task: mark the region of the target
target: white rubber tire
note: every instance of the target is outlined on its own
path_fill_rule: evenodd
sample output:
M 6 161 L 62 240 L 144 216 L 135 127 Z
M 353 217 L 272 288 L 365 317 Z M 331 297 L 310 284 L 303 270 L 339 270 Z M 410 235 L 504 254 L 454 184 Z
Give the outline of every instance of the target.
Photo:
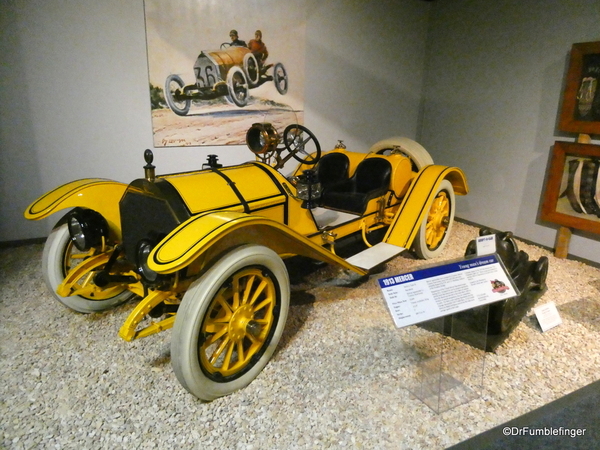
M 130 291 L 126 290 L 115 296 L 107 299 L 97 300 L 85 298 L 77 295 L 66 297 L 59 296 L 56 292 L 57 287 L 61 284 L 65 277 L 65 257 L 66 253 L 72 245 L 67 224 L 63 224 L 53 229 L 48 238 L 43 249 L 42 264 L 43 277 L 46 284 L 57 300 L 64 305 L 73 310 L 82 313 L 91 313 L 103 311 L 116 307 L 131 298 L 133 295 Z
M 249 93 L 249 88 L 248 81 L 244 72 L 240 67 L 234 66 L 229 69 L 227 76 L 227 83 L 228 93 L 227 98 L 229 102 L 234 104 L 239 107 L 243 107 L 247 105 Z
M 179 381 L 185 389 L 201 400 L 208 401 L 230 394 L 246 386 L 255 379 L 269 361 L 282 335 L 288 314 L 290 293 L 288 272 L 282 260 L 275 252 L 263 246 L 249 244 L 235 248 L 224 256 L 204 274 L 191 285 L 184 296 L 177 313 L 173 329 L 171 348 L 171 358 L 174 371 Z M 269 331 L 269 335 L 256 355 L 257 361 L 251 361 L 238 373 L 223 379 L 216 379 L 210 376 L 203 370 L 199 355 L 200 333 L 211 303 L 219 291 L 237 273 L 250 267 L 266 268 L 273 276 L 278 302 L 278 314 Z
M 419 170 L 428 165 L 434 164 L 433 160 L 429 153 L 422 145 L 411 139 L 404 137 L 392 137 L 377 142 L 370 147 L 369 152 L 377 153 L 378 152 L 396 147 L 400 147 L 400 150 L 408 156 L 414 163 L 417 169 Z
M 449 202 L 449 208 L 450 212 L 448 218 L 448 225 L 443 236 L 439 242 L 434 248 L 430 248 L 427 244 L 427 231 L 428 219 L 430 208 L 423 220 L 415 238 L 412 248 L 417 256 L 422 259 L 431 259 L 439 256 L 443 250 L 449 238 L 454 219 L 455 211 L 455 194 L 451 183 L 447 180 L 443 180 L 438 187 L 434 199 L 443 191 L 445 191 Z

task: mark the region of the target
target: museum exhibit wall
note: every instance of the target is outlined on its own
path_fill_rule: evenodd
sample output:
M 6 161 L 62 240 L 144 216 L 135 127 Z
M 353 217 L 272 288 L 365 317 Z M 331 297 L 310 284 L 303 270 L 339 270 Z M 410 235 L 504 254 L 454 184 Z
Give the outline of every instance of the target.
M 552 247 L 556 231 L 551 224 L 540 225 L 537 217 L 552 141 L 572 137 L 558 134 L 555 125 L 568 53 L 573 42 L 598 40 L 599 8 L 597 1 L 495 1 L 476 0 L 326 1 L 306 0 L 306 64 L 305 123 L 319 138 L 325 150 L 342 138 L 350 149 L 365 150 L 375 141 L 395 134 L 423 141 L 436 162 L 459 166 L 467 172 L 472 189 L 469 196 L 458 199 L 458 217 L 515 232 L 518 236 Z M 32 223 L 21 218 L 24 208 L 41 193 L 70 180 L 87 177 L 112 178 L 126 183 L 142 175 L 143 149 L 153 149 L 158 174 L 199 168 L 209 153 L 217 153 L 224 164 L 243 162 L 251 158 L 245 146 L 170 148 L 152 147 L 143 0 L 93 2 L 89 0 L 1 1 L 2 64 L 0 98 L 0 242 L 45 237 L 56 218 Z M 600 263 L 600 245 L 596 237 L 573 236 L 572 253 Z
M 36 197 L 60 184 L 79 178 L 92 177 L 109 178 L 124 182 L 143 176 L 143 150 L 153 146 L 148 84 L 144 8 L 143 0 L 79 0 L 15 1 L 1 0 L 0 28 L 2 35 L 0 150 L 0 242 L 44 237 L 60 215 L 40 222 L 29 222 L 23 219 L 23 211 Z M 374 141 L 397 133 L 416 138 L 418 115 L 422 86 L 429 3 L 419 0 L 354 1 L 340 0 L 326 1 L 304 0 L 306 4 L 306 24 L 307 28 L 305 122 L 318 136 L 324 148 L 332 148 L 338 139 L 344 139 L 349 147 L 366 150 Z M 223 164 L 241 163 L 253 158 L 246 146 L 159 148 L 154 150 L 157 174 L 198 169 L 209 154 L 216 153 Z
M 573 43 L 600 41 L 600 2 L 596 0 L 497 0 L 492 2 L 483 0 L 455 0 L 451 1 L 436 1 L 431 9 L 421 131 L 419 138 L 438 163 L 457 165 L 466 171 L 472 193 L 458 201 L 457 217 L 503 230 L 512 230 L 517 236 L 554 248 L 557 226 L 538 220 L 549 160 L 555 140 L 575 141 L 577 135 L 558 132 L 557 126 L 558 116 L 570 49 Z M 585 235 L 574 231 L 569 250 L 571 254 L 600 263 L 600 243 L 598 235 Z

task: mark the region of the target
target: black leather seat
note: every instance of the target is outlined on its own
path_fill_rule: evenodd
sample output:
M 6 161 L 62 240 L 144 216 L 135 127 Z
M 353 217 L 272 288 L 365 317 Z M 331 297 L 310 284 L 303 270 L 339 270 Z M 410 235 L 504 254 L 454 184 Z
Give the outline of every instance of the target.
M 346 154 L 334 152 L 326 154 L 319 160 L 317 167 L 317 174 L 320 182 L 323 189 L 327 189 L 331 185 L 347 180 L 349 177 L 348 173 L 349 167 L 349 159 Z
M 360 214 L 364 213 L 368 203 L 372 199 L 383 195 L 388 190 L 391 178 L 391 174 L 392 170 L 391 165 L 386 159 L 380 158 L 367 158 L 360 162 L 353 176 L 347 180 L 339 182 L 329 186 L 323 190 L 322 201 L 322 205 L 328 207 L 344 211 Z

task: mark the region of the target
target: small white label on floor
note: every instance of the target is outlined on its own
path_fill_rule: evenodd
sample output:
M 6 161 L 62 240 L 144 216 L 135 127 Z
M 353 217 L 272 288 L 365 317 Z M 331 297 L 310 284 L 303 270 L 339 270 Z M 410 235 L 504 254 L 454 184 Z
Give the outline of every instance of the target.
M 542 332 L 544 332 L 563 323 L 561 319 L 554 302 L 550 302 L 541 306 L 534 308 L 534 312 L 540 325 Z

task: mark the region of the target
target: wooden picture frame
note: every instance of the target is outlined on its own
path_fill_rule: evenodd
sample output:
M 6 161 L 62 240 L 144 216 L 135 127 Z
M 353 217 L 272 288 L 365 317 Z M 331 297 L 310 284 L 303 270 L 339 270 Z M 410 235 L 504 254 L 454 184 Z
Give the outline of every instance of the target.
M 600 134 L 600 41 L 598 42 L 577 43 L 572 46 L 569 66 L 559 123 L 559 130 L 583 134 Z
M 600 234 L 600 182 L 598 171 L 600 164 L 600 145 L 573 143 L 557 141 L 554 146 L 541 212 L 541 219 L 567 227 L 590 232 Z

